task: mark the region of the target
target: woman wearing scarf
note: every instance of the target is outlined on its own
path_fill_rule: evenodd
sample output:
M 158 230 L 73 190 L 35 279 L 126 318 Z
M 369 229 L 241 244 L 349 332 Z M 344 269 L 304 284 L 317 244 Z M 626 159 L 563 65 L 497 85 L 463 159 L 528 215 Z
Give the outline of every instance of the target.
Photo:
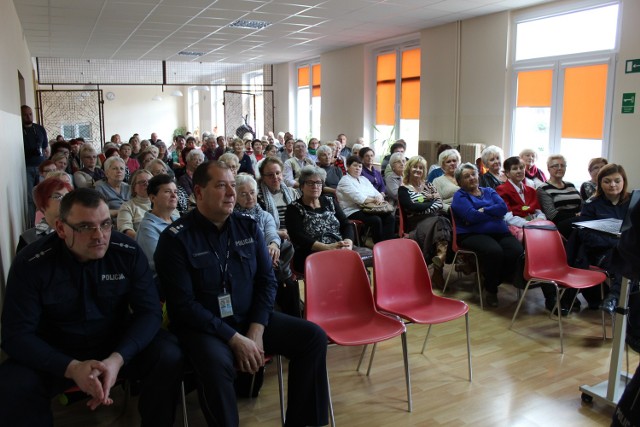
M 543 171 L 536 166 L 535 163 L 537 156 L 536 152 L 531 149 L 525 149 L 518 155 L 523 161 L 525 165 L 525 172 L 526 184 L 531 186 L 537 188 L 543 185 L 547 180 L 547 178 Z

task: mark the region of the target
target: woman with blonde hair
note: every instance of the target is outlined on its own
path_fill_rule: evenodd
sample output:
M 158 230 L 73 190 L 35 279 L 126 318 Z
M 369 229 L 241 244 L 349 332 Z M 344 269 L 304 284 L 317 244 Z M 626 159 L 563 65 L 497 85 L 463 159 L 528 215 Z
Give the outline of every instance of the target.
M 461 162 L 461 157 L 458 151 L 454 149 L 447 149 L 440 153 L 438 160 L 439 163 L 443 172 L 443 175 L 438 177 L 433 180 L 433 184 L 442 198 L 445 212 L 448 212 L 452 202 L 454 195 L 458 190 L 460 188 L 455 177 L 455 172 Z
M 502 148 L 492 145 L 487 147 L 482 151 L 481 156 L 482 163 L 487 170 L 484 174 L 481 175 L 479 185 L 482 187 L 486 187 L 495 188 L 507 181 L 507 178 L 502 168 L 502 164 L 504 156 Z
M 150 172 L 144 169 L 138 169 L 131 175 L 131 196 L 130 200 L 122 204 L 119 210 L 117 218 L 117 230 L 134 239 L 140 224 L 146 212 L 151 210 L 151 202 L 148 196 L 147 191 L 148 182 L 153 176 Z
M 427 170 L 427 161 L 421 156 L 414 156 L 406 163 L 403 173 L 403 184 L 398 190 L 398 200 L 404 220 L 405 232 L 409 232 L 409 236 L 419 244 L 426 260 L 431 260 L 434 267 L 432 279 L 437 286 L 444 286 L 443 267 L 446 261 L 447 250 L 452 234 L 452 229 L 450 221 L 442 215 L 443 211 L 442 199 L 434 186 L 426 182 Z

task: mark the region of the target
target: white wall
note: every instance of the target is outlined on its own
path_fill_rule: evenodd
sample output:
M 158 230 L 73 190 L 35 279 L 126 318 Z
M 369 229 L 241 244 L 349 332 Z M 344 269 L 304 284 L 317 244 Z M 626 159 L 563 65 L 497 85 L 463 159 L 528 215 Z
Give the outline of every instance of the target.
M 281 131 L 286 132 L 295 128 L 295 102 L 293 101 L 295 96 L 295 86 L 296 79 L 293 79 L 293 74 L 294 65 L 289 63 L 275 64 L 273 68 L 274 98 L 274 135 Z
M 369 99 L 369 96 L 365 97 L 366 77 L 366 64 L 365 45 L 358 46 L 332 51 L 322 55 L 320 59 L 321 69 L 321 141 L 335 140 L 338 134 L 343 133 L 347 135 L 349 146 L 358 137 L 363 135 L 368 110 L 365 106 L 365 99 Z
M 1 170 L 0 185 L 0 273 L 0 304 L 8 271 L 20 233 L 25 228 L 26 204 L 26 184 L 20 112 L 20 93 L 18 81 L 18 70 L 25 79 L 25 103 L 35 108 L 33 78 L 30 56 L 14 6 L 12 1 L 0 1 L 0 8 L 0 77 L 0 139 L 0 148 L 3 158 L 3 166 Z
M 170 145 L 172 140 L 174 130 L 179 127 L 187 127 L 187 90 L 183 87 L 165 87 L 164 94 L 159 86 L 102 86 L 103 93 L 112 92 L 116 95 L 114 101 L 104 100 L 104 123 L 107 142 L 112 134 L 120 134 L 122 141 L 126 140 L 135 133 L 139 133 L 142 139 L 148 139 L 152 132 L 156 132 L 158 137 Z M 184 97 L 174 97 L 169 94 L 179 88 L 183 93 Z M 151 101 L 155 95 L 161 95 L 163 101 Z
M 640 14 L 640 3 L 636 0 L 624 0 L 622 10 L 623 14 L 621 30 L 622 34 L 618 59 L 615 84 L 612 121 L 611 144 L 609 159 L 625 166 L 631 188 L 640 188 L 640 173 L 637 167 L 637 160 L 640 156 L 640 73 L 625 74 L 625 60 L 640 58 Z M 622 95 L 629 92 L 636 92 L 636 105 L 634 114 L 621 114 Z

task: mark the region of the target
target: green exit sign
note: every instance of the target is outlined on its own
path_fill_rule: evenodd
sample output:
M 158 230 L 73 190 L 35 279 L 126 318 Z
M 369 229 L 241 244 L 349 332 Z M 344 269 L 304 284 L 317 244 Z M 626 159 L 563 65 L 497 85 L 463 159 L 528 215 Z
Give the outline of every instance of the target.
M 640 59 L 632 59 L 626 61 L 625 72 L 626 73 L 640 73 Z
M 625 114 L 630 114 L 634 113 L 635 102 L 636 98 L 636 94 L 634 93 L 623 93 L 622 102 L 622 113 Z

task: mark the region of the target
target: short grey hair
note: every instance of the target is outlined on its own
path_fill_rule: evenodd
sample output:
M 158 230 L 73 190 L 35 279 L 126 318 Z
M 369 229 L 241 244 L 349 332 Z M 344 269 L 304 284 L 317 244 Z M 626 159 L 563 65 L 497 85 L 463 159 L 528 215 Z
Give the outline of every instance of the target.
M 149 163 L 146 168 L 149 170 L 155 165 L 158 164 L 162 165 L 165 171 L 165 173 L 168 173 L 168 166 L 165 162 L 160 159 L 156 159 L 158 158 L 154 159 L 150 162 Z
M 317 150 L 317 155 L 320 155 L 321 153 L 325 153 L 331 156 L 331 155 L 333 151 L 331 147 L 326 145 L 321 145 Z
M 254 177 L 248 174 L 237 174 L 235 180 L 237 188 L 238 187 L 242 185 L 249 184 L 255 190 L 257 190 L 257 183 L 254 178 Z
M 320 177 L 323 182 L 326 181 L 326 174 L 325 170 L 317 166 L 313 165 L 308 165 L 301 168 L 300 173 L 298 180 L 300 187 L 302 187 L 307 179 L 311 177 L 316 176 Z
M 81 147 L 79 151 L 79 155 L 81 158 L 87 154 L 97 154 L 97 152 L 95 148 L 90 144 L 86 143 L 81 146 Z
M 455 172 L 454 176 L 459 187 L 460 185 L 461 187 L 460 182 L 462 174 L 465 170 L 474 170 L 477 174 L 478 172 L 478 168 L 474 164 L 467 162 L 458 167 Z
M 401 152 L 396 152 L 391 155 L 389 161 L 389 166 L 390 164 L 393 168 L 393 164 L 399 161 L 401 161 L 405 159 L 405 154 Z
M 187 162 L 193 159 L 195 156 L 202 157 L 202 159 L 204 159 L 204 155 L 202 151 L 194 149 L 193 149 L 187 154 L 186 159 Z
M 233 153 L 229 152 L 225 153 L 218 158 L 218 161 L 222 162 L 228 165 L 227 162 L 230 161 L 235 161 L 238 166 L 240 161 L 238 157 L 238 156 Z
M 103 170 L 108 170 L 114 162 L 118 162 L 122 163 L 122 165 L 126 167 L 126 163 L 125 162 L 122 158 L 114 156 L 113 156 L 106 159 L 103 165 Z
M 458 163 L 462 162 L 461 161 L 461 157 L 459 152 L 455 149 L 449 149 L 445 150 L 439 155 L 438 160 L 439 165 L 442 167 L 445 161 L 450 158 L 453 157 L 457 158 Z
M 504 158 L 504 154 L 503 150 L 499 147 L 494 145 L 493 145 L 486 147 L 481 153 L 481 158 L 484 165 L 486 166 L 488 162 L 491 155 L 496 154 L 499 156 L 501 165 Z

